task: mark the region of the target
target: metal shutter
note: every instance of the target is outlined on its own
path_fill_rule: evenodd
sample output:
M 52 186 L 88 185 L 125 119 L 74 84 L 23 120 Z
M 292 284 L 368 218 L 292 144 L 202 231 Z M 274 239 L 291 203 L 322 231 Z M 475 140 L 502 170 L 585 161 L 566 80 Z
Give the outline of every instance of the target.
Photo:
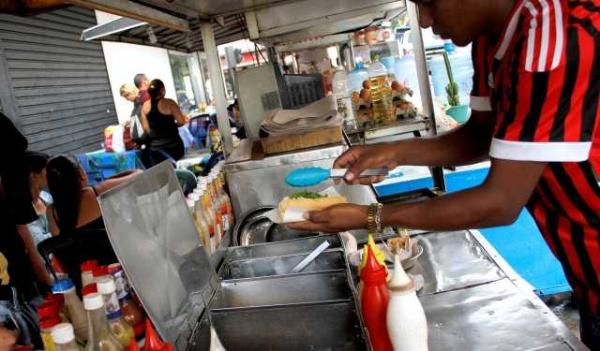
M 81 152 L 99 149 L 103 138 L 103 129 L 108 125 L 118 123 L 102 48 L 100 42 L 84 42 L 80 40 L 82 30 L 97 24 L 93 11 L 74 7 L 67 8 L 26 18 L 8 15 L 0 15 L 0 70 L 0 80 L 5 90 L 4 109 L 11 116 L 28 139 L 32 150 L 43 151 L 52 154 Z M 10 104 L 15 106 L 6 106 L 6 95 Z

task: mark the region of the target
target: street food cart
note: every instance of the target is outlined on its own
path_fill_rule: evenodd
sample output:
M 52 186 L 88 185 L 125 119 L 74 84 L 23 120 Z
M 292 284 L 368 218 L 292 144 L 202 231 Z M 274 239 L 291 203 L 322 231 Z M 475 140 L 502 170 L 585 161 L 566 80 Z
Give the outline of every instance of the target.
M 288 171 L 299 166 L 329 166 L 348 146 L 348 141 L 253 160 L 251 143 L 242 143 L 234 152 L 227 118 L 225 95 L 216 44 L 245 37 L 270 45 L 301 41 L 305 38 L 339 33 L 367 26 L 403 9 L 408 9 L 415 35 L 415 53 L 423 106 L 422 119 L 430 124 L 429 132 L 435 133 L 435 119 L 415 5 L 409 2 L 385 0 L 287 1 L 234 1 L 150 0 L 109 2 L 102 0 L 69 0 L 75 4 L 127 16 L 93 28 L 83 34 L 85 40 L 105 39 L 191 50 L 205 49 L 227 161 L 226 170 L 229 189 L 238 223 L 218 252 L 209 257 L 203 248 L 171 166 L 165 163 L 102 195 L 99 199 L 110 240 L 143 305 L 161 337 L 174 344 L 177 350 L 208 350 L 215 333 L 227 350 L 369 350 L 370 346 L 360 311 L 356 270 L 349 262 L 343 240 L 337 235 L 295 235 L 265 221 L 256 210 L 272 207 L 294 190 L 284 186 L 283 178 Z M 418 294 L 425 310 L 429 327 L 429 349 L 434 350 L 582 350 L 586 349 L 554 314 L 534 295 L 530 287 L 514 272 L 476 230 L 451 232 L 410 232 L 411 236 L 419 239 L 424 251 L 408 271 L 423 278 L 423 285 Z M 353 202 L 366 204 L 378 200 L 372 188 L 340 186 L 336 190 Z M 331 246 L 300 273 L 291 273 L 292 268 L 325 240 Z M 434 174 L 437 190 L 444 190 L 443 175 L 439 169 Z M 366 241 L 365 232 L 353 232 L 360 245 Z M 394 235 L 393 231 L 384 231 L 375 240 L 381 240 Z M 156 33 L 148 36 L 148 27 Z M 228 246 L 229 241 L 242 246 Z

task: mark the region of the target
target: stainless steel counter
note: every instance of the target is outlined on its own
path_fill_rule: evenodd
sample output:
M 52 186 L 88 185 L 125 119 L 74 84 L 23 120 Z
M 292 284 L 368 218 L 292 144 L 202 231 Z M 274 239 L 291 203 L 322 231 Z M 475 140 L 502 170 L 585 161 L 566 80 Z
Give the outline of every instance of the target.
M 446 233 L 427 233 L 416 235 L 424 248 L 424 254 L 419 258 L 418 262 L 409 272 L 413 274 L 422 274 L 425 282 L 424 288 L 418 294 L 425 310 L 429 327 L 429 351 L 441 350 L 588 350 L 549 309 L 534 293 L 530 285 L 514 272 L 489 243 L 478 231 L 459 231 Z

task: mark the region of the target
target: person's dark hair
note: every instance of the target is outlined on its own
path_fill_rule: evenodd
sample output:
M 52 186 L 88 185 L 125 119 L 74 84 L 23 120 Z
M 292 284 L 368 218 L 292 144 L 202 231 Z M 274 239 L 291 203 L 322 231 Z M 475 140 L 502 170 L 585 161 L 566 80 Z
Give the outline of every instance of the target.
M 233 103 L 228 106 L 227 109 L 230 113 L 234 111 L 232 110 L 236 107 L 238 107 L 239 103 L 238 104 L 238 99 L 236 98 Z
M 27 167 L 28 173 L 40 173 L 43 169 L 47 167 L 48 161 L 50 156 L 42 152 L 30 151 L 25 151 L 25 160 Z
M 163 82 L 159 79 L 153 79 L 150 83 L 150 84 L 148 88 L 148 93 L 150 96 L 152 101 L 156 101 L 160 98 L 161 90 L 165 87 Z
M 135 75 L 133 81 L 135 86 L 136 86 L 139 90 L 144 80 L 147 79 L 146 75 L 142 73 L 139 73 Z
M 79 208 L 81 196 L 81 182 L 79 164 L 69 157 L 63 156 L 58 156 L 53 158 L 48 162 L 47 169 L 47 177 L 49 189 L 54 201 L 54 205 L 57 215 L 57 223 L 60 230 L 61 234 L 71 234 L 76 227 L 79 213 Z

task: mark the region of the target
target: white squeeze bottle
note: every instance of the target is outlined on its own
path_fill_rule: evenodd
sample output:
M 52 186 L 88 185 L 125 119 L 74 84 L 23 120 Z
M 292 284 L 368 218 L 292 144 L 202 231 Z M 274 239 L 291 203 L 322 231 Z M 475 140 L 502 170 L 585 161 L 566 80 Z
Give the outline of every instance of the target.
M 389 292 L 389 299 L 387 311 L 387 327 L 389 336 L 395 351 L 428 351 L 428 328 L 425 314 L 420 301 L 417 296 L 414 282 L 405 272 L 400 262 L 399 256 L 395 254 L 394 263 L 394 269 L 392 278 L 388 286 Z

